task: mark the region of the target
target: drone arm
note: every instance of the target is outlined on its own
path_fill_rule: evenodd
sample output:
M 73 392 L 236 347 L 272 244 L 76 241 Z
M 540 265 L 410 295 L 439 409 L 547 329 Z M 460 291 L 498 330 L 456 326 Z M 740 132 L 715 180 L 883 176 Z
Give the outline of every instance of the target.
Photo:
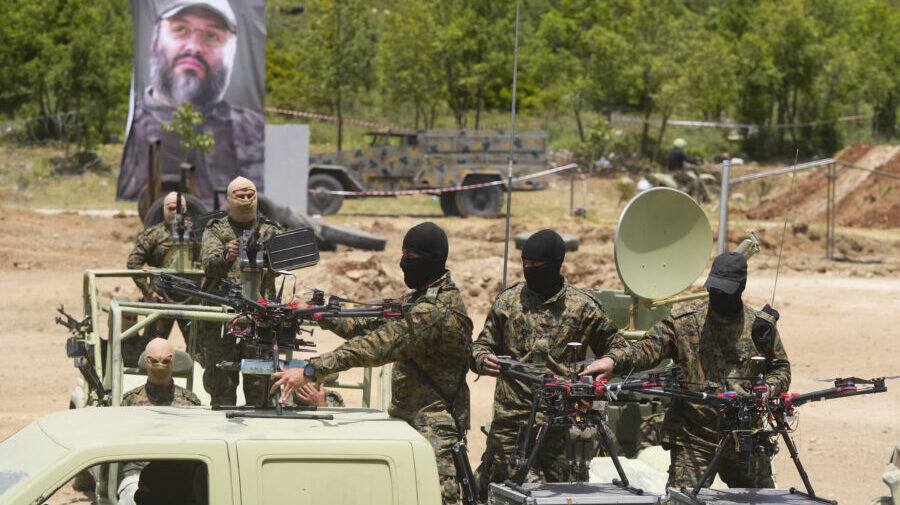
M 542 376 L 538 376 L 529 374 L 516 370 L 509 368 L 507 368 L 501 371 L 501 375 L 507 376 L 527 382 L 532 382 L 538 384 L 544 383 L 544 379 Z
M 876 393 L 887 391 L 882 382 L 871 387 L 865 388 L 858 388 L 851 385 L 834 387 L 812 392 L 794 395 L 789 395 L 783 396 L 785 402 L 793 406 L 799 406 L 810 402 Z

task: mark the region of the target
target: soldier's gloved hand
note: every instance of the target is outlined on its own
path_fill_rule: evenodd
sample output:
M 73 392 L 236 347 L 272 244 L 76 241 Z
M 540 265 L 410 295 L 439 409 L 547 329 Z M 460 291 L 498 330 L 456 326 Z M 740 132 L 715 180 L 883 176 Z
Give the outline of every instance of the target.
M 777 310 L 766 304 L 761 311 L 757 312 L 757 314 L 751 330 L 751 335 L 754 342 L 758 345 L 765 345 L 770 343 L 774 339 L 776 331 L 776 323 L 780 316 Z
M 225 260 L 228 262 L 233 262 L 238 258 L 239 254 L 239 244 L 237 240 L 233 240 L 226 243 Z
M 583 371 L 579 373 L 579 376 L 589 375 L 594 377 L 596 379 L 608 379 L 613 375 L 613 371 L 615 366 L 615 362 L 612 358 L 605 356 L 594 361 L 586 367 Z
M 500 375 L 501 369 L 498 359 L 501 358 L 509 359 L 511 356 L 501 356 L 499 357 L 493 354 L 489 354 L 491 355 L 486 356 L 482 364 L 482 370 L 483 374 L 495 377 L 497 377 Z

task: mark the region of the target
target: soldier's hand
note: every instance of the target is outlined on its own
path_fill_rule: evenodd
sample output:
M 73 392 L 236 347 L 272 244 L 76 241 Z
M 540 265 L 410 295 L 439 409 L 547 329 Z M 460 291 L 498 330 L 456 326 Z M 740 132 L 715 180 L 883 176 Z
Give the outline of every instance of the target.
M 295 393 L 296 397 L 305 405 L 323 407 L 326 405 L 326 397 L 323 385 L 318 385 L 308 384 L 300 387 Z
M 482 372 L 486 375 L 497 377 L 500 375 L 501 368 L 500 367 L 499 358 L 503 358 L 507 359 L 511 356 L 501 356 L 499 357 L 493 354 L 489 354 L 491 355 L 486 356 L 483 362 L 482 367 Z
M 225 260 L 228 262 L 233 262 L 238 258 L 239 254 L 239 244 L 237 240 L 231 240 L 226 245 Z
M 270 389 L 270 394 L 273 394 L 279 387 L 284 386 L 284 390 L 278 401 L 282 403 L 286 402 L 293 392 L 310 383 L 310 381 L 304 374 L 304 368 L 294 368 L 286 369 L 279 367 L 280 371 L 272 374 L 271 379 L 274 383 Z
M 609 379 L 613 374 L 615 362 L 612 358 L 607 357 L 603 357 L 594 361 L 589 365 L 583 371 L 578 374 L 581 376 L 588 375 L 592 376 L 596 379 Z

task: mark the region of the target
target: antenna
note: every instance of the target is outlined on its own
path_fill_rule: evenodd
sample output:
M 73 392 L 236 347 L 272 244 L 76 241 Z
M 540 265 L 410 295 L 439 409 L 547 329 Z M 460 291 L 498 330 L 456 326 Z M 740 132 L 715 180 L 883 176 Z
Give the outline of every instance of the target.
M 787 202 L 784 222 L 780 246 L 779 249 L 776 271 L 773 287 L 772 299 L 769 305 L 774 306 L 775 296 L 783 249 L 791 201 L 792 191 L 796 174 L 796 169 L 799 153 L 799 148 L 795 152 L 795 159 L 791 171 L 792 177 Z

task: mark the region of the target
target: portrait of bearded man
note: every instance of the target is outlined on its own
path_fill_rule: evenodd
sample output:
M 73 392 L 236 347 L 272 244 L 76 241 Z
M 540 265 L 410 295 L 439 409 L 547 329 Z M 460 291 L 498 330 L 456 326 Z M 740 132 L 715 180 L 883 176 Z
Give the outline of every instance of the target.
M 263 183 L 264 141 L 264 119 L 259 111 L 231 103 L 225 99 L 234 69 L 238 43 L 242 35 L 235 14 L 227 0 L 163 0 L 157 4 L 155 21 L 149 46 L 147 85 L 135 104 L 123 155 L 117 192 L 118 200 L 135 200 L 146 183 L 150 139 L 158 139 L 160 143 L 161 172 L 163 179 L 178 177 L 181 163 L 191 163 L 195 168 L 194 185 L 198 197 L 207 203 L 212 203 L 214 191 L 225 188 L 230 180 L 240 176 L 250 179 L 262 190 Z M 194 111 L 202 112 L 204 120 L 199 132 L 213 134 L 214 146 L 208 154 L 182 148 L 178 135 L 161 127 L 172 121 L 174 107 L 190 102 Z

